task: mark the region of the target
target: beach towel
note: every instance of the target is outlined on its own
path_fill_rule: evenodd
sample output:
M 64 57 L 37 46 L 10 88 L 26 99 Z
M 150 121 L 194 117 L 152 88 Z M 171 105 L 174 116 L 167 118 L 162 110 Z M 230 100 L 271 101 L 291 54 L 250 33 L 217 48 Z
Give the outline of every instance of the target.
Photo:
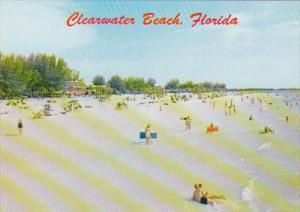
M 139 136 L 141 140 L 142 139 L 145 139 L 146 137 L 146 133 L 143 131 L 141 131 Z M 157 132 L 151 132 L 151 137 L 152 139 L 156 139 L 158 136 L 157 137 Z
M 210 132 L 218 131 L 219 130 L 218 127 L 207 127 L 207 132 L 206 130 L 207 133 Z
M 220 194 L 211 194 L 207 196 L 208 198 L 213 199 L 221 199 L 225 200 L 226 198 L 224 195 Z

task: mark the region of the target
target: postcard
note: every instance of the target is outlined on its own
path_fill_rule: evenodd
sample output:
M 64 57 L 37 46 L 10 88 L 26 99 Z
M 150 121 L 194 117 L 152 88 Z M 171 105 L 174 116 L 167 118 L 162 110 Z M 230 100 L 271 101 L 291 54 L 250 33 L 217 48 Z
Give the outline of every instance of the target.
M 261 212 L 295 212 L 300 210 L 300 1 L 185 1 L 181 0 L 75 1 L 0 0 L 0 211 L 15 212 L 71 211 L 142 212 L 146 211 L 163 212 L 223 211 L 234 212 L 256 211 Z

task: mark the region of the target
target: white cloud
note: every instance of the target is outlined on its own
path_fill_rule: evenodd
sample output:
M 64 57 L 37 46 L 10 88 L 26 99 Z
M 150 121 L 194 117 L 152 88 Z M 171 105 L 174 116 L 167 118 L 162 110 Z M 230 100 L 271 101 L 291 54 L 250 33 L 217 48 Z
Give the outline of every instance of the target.
M 86 27 L 70 28 L 66 26 L 65 21 L 70 14 L 63 10 L 64 4 L 71 4 L 66 2 L 53 1 L 49 2 L 43 1 L 33 1 L 29 2 L 25 1 L 1 1 L 0 16 L 0 50 L 3 52 L 28 54 L 32 52 L 39 52 L 58 53 L 59 51 L 89 44 L 96 39 L 96 32 L 92 28 Z

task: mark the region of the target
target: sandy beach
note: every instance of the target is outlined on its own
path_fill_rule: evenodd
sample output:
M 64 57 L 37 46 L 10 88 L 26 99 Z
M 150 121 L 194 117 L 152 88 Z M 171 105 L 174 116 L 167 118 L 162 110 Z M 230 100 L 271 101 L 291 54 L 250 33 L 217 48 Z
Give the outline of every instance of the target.
M 6 184 L 1 189 L 1 210 L 10 211 L 83 211 L 296 211 L 300 210 L 300 128 L 299 93 L 295 92 L 254 93 L 248 94 L 228 93 L 224 96 L 203 102 L 208 93 L 203 95 L 201 100 L 195 94 L 187 101 L 171 102 L 169 96 L 154 101 L 141 95 L 135 95 L 135 101 L 126 101 L 128 108 L 116 110 L 115 103 L 132 95 L 112 96 L 109 101 L 101 102 L 92 97 L 75 97 L 83 107 L 79 110 L 62 114 L 64 101 L 69 99 L 55 99 L 56 103 L 50 103 L 52 116 L 44 116 L 40 119 L 32 120 L 32 113 L 42 110 L 48 99 L 24 99 L 30 109 L 21 109 L 15 106 L 8 106 L 6 100 L 0 100 L 0 111 L 1 181 Z M 227 200 L 217 200 L 214 206 L 200 204 L 192 201 L 193 187 L 194 183 L 202 183 L 205 190 L 212 194 L 224 194 Z M 139 138 L 139 134 L 149 122 L 151 130 L 158 133 L 158 138 L 150 145 L 145 144 L 145 140 Z M 185 130 L 184 122 L 180 118 L 188 115 L 192 118 L 191 130 Z M 233 102 L 237 111 L 226 115 L 225 102 Z M 206 133 L 206 128 L 211 122 L 219 128 L 218 132 Z M 23 135 L 18 136 L 17 121 L 21 118 L 24 126 Z M 276 133 L 262 134 L 265 126 L 271 127 Z M 255 120 L 248 121 L 251 114 Z M 288 123 L 284 117 L 289 116 Z

